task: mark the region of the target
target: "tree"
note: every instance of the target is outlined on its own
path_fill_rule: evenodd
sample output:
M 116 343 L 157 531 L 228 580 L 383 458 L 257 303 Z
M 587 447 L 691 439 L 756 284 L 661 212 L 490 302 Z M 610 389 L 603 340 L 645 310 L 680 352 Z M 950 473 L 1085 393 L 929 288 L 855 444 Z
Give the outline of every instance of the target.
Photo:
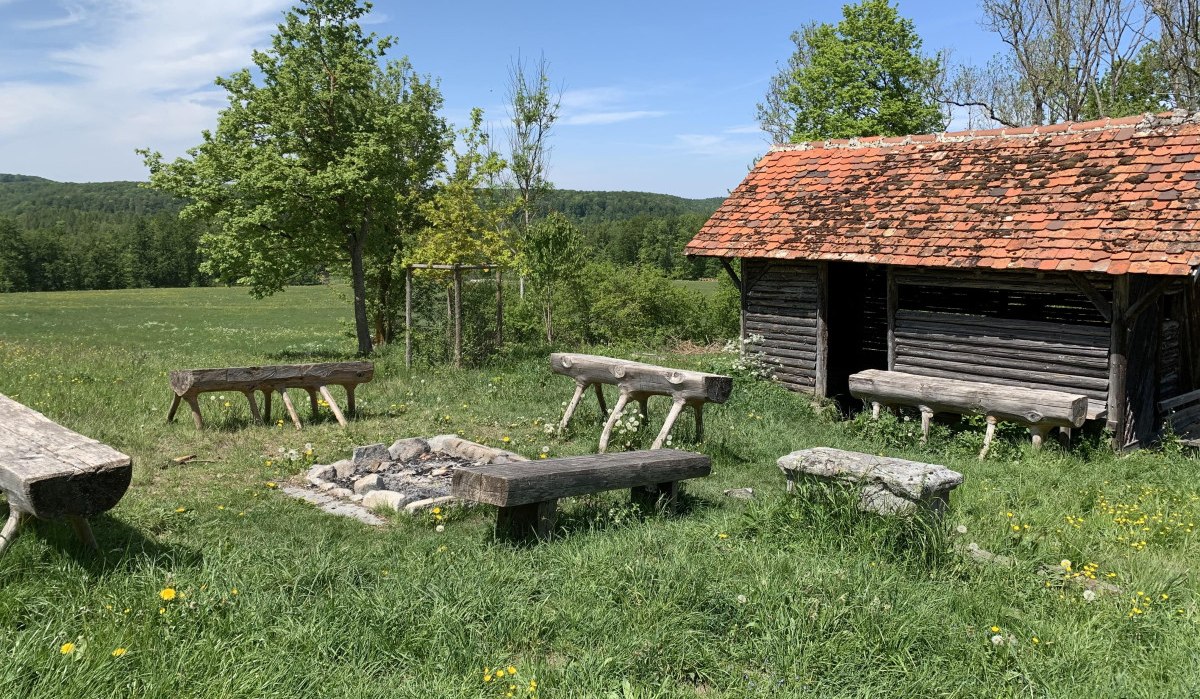
M 1164 65 L 1159 43 L 1152 41 L 1143 46 L 1137 57 L 1129 61 L 1118 59 L 1114 67 L 1102 76 L 1096 90 L 1091 91 L 1082 114 L 1083 119 L 1097 119 L 1103 116 L 1118 118 L 1162 110 L 1171 87 Z
M 1172 106 L 1191 109 L 1200 108 L 1200 0 L 1146 0 L 1147 8 L 1157 19 L 1160 25 L 1163 68 L 1168 77 L 1170 100 Z
M 998 33 L 1008 50 L 981 70 L 970 66 L 960 68 L 946 101 L 951 105 L 981 110 L 988 119 L 1010 127 L 1080 120 L 1090 111 L 1107 116 L 1122 101 L 1120 91 L 1129 84 L 1122 74 L 1135 63 L 1147 35 L 1149 16 L 1142 11 L 1138 0 L 983 0 L 984 26 Z
M 901 17 L 888 0 L 864 0 L 858 4 L 843 6 L 843 18 L 837 25 L 809 24 L 791 35 L 797 48 L 787 64 L 772 80 L 764 102 L 757 107 L 759 124 L 779 142 L 875 135 L 898 135 L 929 132 L 943 128 L 945 120 L 936 97 L 942 71 L 940 56 L 928 57 L 921 54 L 922 43 L 910 20 Z
M 508 105 L 511 122 L 509 133 L 510 158 L 509 166 L 517 193 L 519 209 L 525 229 L 530 225 L 536 203 L 552 186 L 547 177 L 550 149 L 548 141 L 553 124 L 557 121 L 562 95 L 551 91 L 548 74 L 548 63 L 544 57 L 536 65 L 533 74 L 519 57 L 509 69 Z
M 526 235 L 525 258 L 533 286 L 539 291 L 542 299 L 544 328 L 547 342 L 554 342 L 554 295 L 559 286 L 579 277 L 583 265 L 585 245 L 577 228 L 562 214 L 555 212 L 533 224 Z
M 10 219 L 0 217 L 0 292 L 29 291 L 29 282 L 26 270 L 28 263 L 29 252 L 23 234 Z
M 372 6 L 351 0 L 308 0 L 285 14 L 268 50 L 252 53 L 258 78 L 247 68 L 215 82 L 227 92 L 228 105 L 220 112 L 216 132 L 204 131 L 202 143 L 168 164 L 159 153 L 142 150 L 152 185 L 190 200 L 180 216 L 216 222 L 214 230 L 204 236 L 205 270 L 223 280 L 249 284 L 251 293 L 259 297 L 280 291 L 291 277 L 321 265 L 349 264 L 358 351 L 365 356 L 373 350 L 367 310 L 366 259 L 372 238 L 398 234 L 394 225 L 405 218 L 408 192 L 433 178 L 427 159 L 409 157 L 413 143 L 430 145 L 442 142 L 445 127 L 431 110 L 441 105 L 435 86 L 415 74 L 406 59 L 382 62 L 393 39 L 364 33 L 359 22 Z

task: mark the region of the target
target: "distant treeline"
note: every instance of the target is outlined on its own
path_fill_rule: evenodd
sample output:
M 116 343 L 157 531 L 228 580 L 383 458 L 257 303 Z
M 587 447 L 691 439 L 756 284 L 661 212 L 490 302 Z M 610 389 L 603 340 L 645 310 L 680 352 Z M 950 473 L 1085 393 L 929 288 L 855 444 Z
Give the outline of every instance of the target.
M 0 292 L 198 286 L 212 281 L 199 271 L 201 226 L 180 222 L 177 215 L 182 203 L 175 198 L 140 186 L 136 182 L 64 183 L 29 176 L 0 174 Z M 704 258 L 688 261 L 681 249 L 723 200 L 718 198 L 690 199 L 653 193 L 556 190 L 543 202 L 547 210 L 560 211 L 577 224 L 598 259 L 620 264 L 636 264 L 658 268 L 671 278 L 694 279 L 719 273 L 715 262 Z

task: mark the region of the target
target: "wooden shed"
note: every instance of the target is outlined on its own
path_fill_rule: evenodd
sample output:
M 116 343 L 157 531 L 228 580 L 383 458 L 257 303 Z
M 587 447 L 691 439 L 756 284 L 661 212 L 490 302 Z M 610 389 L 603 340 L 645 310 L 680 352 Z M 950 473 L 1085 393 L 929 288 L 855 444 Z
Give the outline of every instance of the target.
M 813 142 L 774 147 L 755 167 L 687 246 L 687 254 L 720 257 L 741 290 L 743 337 L 762 337 L 759 348 L 776 367 L 776 379 L 790 388 L 832 398 L 845 397 L 849 375 L 869 368 L 1083 394 L 1089 399 L 1088 419 L 1105 419 L 1120 447 L 1152 439 L 1162 427 L 1162 406 L 1200 387 L 1200 116 L 1169 112 L 1160 115 L 1016 129 L 981 130 L 929 135 Z

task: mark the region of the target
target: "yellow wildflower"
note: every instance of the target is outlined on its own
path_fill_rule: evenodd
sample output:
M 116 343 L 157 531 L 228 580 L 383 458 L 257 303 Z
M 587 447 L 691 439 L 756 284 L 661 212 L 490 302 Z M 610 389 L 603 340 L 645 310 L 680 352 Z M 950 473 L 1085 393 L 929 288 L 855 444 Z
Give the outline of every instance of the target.
M 517 669 L 513 666 L 511 665 L 507 667 L 507 672 L 512 675 L 518 674 L 517 673 Z
M 67 655 L 72 654 L 76 650 L 76 646 L 73 642 L 68 642 L 60 645 L 60 654 Z
M 128 653 L 126 649 L 122 647 L 118 647 L 112 651 L 111 656 L 114 657 L 121 657 Z
M 161 590 L 159 594 L 160 598 L 165 601 L 170 601 L 175 599 L 177 595 L 176 590 L 173 588 L 168 587 Z

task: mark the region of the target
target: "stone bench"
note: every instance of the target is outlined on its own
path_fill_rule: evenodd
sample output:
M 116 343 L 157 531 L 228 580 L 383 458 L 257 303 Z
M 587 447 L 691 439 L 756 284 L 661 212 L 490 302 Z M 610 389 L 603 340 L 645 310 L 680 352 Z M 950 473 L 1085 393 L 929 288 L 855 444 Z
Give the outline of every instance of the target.
M 27 515 L 44 519 L 65 518 L 72 524 L 81 540 L 93 549 L 97 547 L 87 517 L 109 510 L 117 504 L 128 488 L 132 476 L 131 458 L 110 447 L 59 425 L 42 414 L 0 394 L 0 488 L 7 496 L 9 512 L 7 521 L 0 532 L 0 554 L 10 544 Z
M 929 513 L 939 517 L 947 507 L 950 492 L 964 481 L 962 474 L 938 465 L 821 447 L 796 451 L 778 459 L 777 463 L 786 477 L 788 492 L 792 492 L 797 481 L 806 478 L 827 482 L 837 482 L 851 485 L 860 491 L 860 509 L 886 514 Z
M 296 365 L 178 370 L 170 372 L 170 385 L 174 395 L 166 421 L 173 422 L 181 401 L 187 402 L 191 409 L 195 425 L 198 429 L 204 427 L 197 396 L 202 392 L 241 392 L 248 401 L 252 418 L 260 424 L 271 419 L 271 395 L 278 392 L 296 429 L 302 428 L 298 414 L 287 392 L 288 388 L 301 388 L 308 392 L 313 415 L 318 411 L 318 393 L 324 398 L 339 424 L 345 427 L 348 422 L 327 386 L 339 385 L 345 388 L 347 412 L 353 415 L 355 408 L 355 390 L 358 384 L 372 381 L 374 369 L 372 362 L 357 361 Z M 264 399 L 264 411 L 261 415 L 254 395 L 254 391 L 262 391 Z
M 1029 428 L 1034 449 L 1039 449 L 1051 429 L 1056 427 L 1069 429 L 1080 427 L 1087 418 L 1088 400 L 1086 396 L 1057 391 L 926 376 L 884 370 L 866 370 L 849 376 L 850 394 L 872 405 L 872 416 L 878 418 L 881 406 L 910 405 L 917 406 L 921 413 L 922 442 L 927 440 L 932 416 L 937 413 L 970 414 L 984 415 L 987 420 L 987 428 L 979 459 L 986 457 L 994 436 L 996 423 L 1001 420 L 1018 423 Z
M 651 448 L 658 449 L 663 445 L 684 406 L 692 407 L 696 421 L 696 438 L 699 442 L 703 436 L 703 407 L 706 402 L 723 403 L 728 399 L 732 389 L 732 377 L 703 372 L 677 369 L 602 356 L 573 353 L 552 353 L 550 359 L 551 369 L 554 373 L 570 377 L 576 381 L 576 388 L 559 425 L 559 429 L 565 429 L 587 388 L 594 387 L 602 414 L 608 413 L 600 386 L 604 384 L 617 386 L 619 394 L 618 402 L 609 415 L 600 439 L 599 452 L 605 452 L 613 429 L 627 403 L 631 400 L 637 401 L 644 416 L 648 417 L 648 399 L 652 396 L 667 396 L 672 398 L 672 407 Z
M 500 538 L 522 539 L 551 537 L 556 520 L 558 499 L 619 489 L 629 488 L 634 501 L 642 506 L 673 505 L 678 493 L 679 481 L 708 475 L 712 470 L 708 456 L 679 450 L 663 449 L 572 457 L 505 464 L 492 464 L 459 468 L 453 473 L 452 494 L 459 499 L 498 506 L 496 530 Z

